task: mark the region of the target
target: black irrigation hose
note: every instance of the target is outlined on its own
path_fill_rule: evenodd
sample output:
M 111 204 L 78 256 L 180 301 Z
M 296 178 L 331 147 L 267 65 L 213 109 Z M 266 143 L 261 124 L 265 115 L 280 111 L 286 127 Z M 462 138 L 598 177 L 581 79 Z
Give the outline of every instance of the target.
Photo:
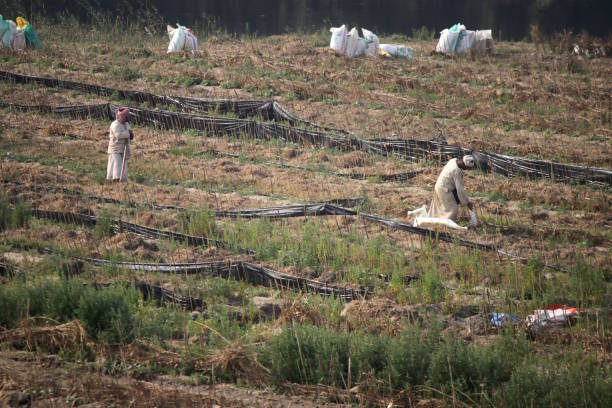
M 279 290 L 291 290 L 301 292 L 308 292 L 326 296 L 332 296 L 345 300 L 354 300 L 368 297 L 373 294 L 365 288 L 356 288 L 328 283 L 291 275 L 249 262 L 240 260 L 217 260 L 195 263 L 146 263 L 113 261 L 89 257 L 73 257 L 74 261 L 80 263 L 85 262 L 97 267 L 117 268 L 130 271 L 153 272 L 160 273 L 214 276 L 239 280 L 255 285 L 259 285 Z M 177 294 L 166 289 L 155 287 L 153 293 L 163 293 L 165 298 L 172 299 L 172 303 L 178 303 L 182 305 L 189 304 L 201 307 L 202 301 L 185 301 Z M 0 262 L 0 276 L 13 276 L 21 271 L 16 268 Z M 50 254 L 58 251 L 49 248 L 38 248 L 39 252 Z M 414 276 L 407 276 L 406 283 L 418 278 Z M 20 246 L 24 249 L 33 249 L 29 246 Z M 155 299 L 160 300 L 159 296 Z
M 484 244 L 462 239 L 445 232 L 440 232 L 412 226 L 405 223 L 371 214 L 361 212 L 327 203 L 296 205 L 229 211 L 220 210 L 216 212 L 219 217 L 239 218 L 282 218 L 308 216 L 355 216 L 394 229 L 403 231 L 426 238 L 440 241 L 486 252 L 495 252 L 499 255 L 513 260 L 526 261 L 527 259 L 503 250 L 492 244 Z M 198 237 L 167 231 L 159 230 L 118 220 L 114 220 L 114 228 L 131 232 L 149 239 L 158 239 L 162 238 L 180 241 L 192 246 L 209 245 L 214 245 L 221 248 L 232 248 L 231 244 L 221 241 L 208 240 L 204 237 Z M 96 217 L 89 215 L 50 211 L 35 209 L 32 214 L 38 218 L 52 219 L 56 221 L 91 226 L 96 226 Z M 544 264 L 547 268 L 564 271 L 560 266 Z M 243 253 L 254 254 L 254 250 L 239 248 Z
M 221 113 L 232 113 L 242 118 L 258 115 L 270 120 L 274 117 L 273 110 L 273 101 L 251 100 L 242 100 L 238 101 L 226 99 L 211 99 L 158 95 L 146 92 L 123 90 L 59 79 L 40 77 L 18 74 L 0 70 L 0 80 L 23 84 L 32 83 L 54 88 L 76 90 L 101 96 L 134 101 L 138 103 L 149 103 L 155 105 L 172 105 L 189 111 Z
M 612 186 L 612 171 L 608 169 L 596 168 L 502 155 L 494 153 L 478 152 L 436 141 L 389 139 L 377 139 L 369 140 L 311 130 L 302 129 L 275 123 L 265 123 L 244 119 L 232 119 L 140 108 L 130 108 L 133 123 L 165 129 L 182 130 L 195 129 L 217 136 L 244 136 L 267 140 L 277 139 L 298 144 L 321 146 L 346 150 L 360 150 L 374 154 L 396 157 L 410 161 L 420 161 L 425 160 L 444 161 L 470 153 L 476 157 L 477 166 L 481 171 L 497 173 L 509 177 L 522 176 L 532 179 L 546 178 L 557 182 L 572 183 L 585 183 L 597 186 Z M 95 118 L 112 120 L 114 110 L 120 106 L 111 104 L 66 106 L 59 107 L 18 105 L 0 102 L 0 106 L 7 107 L 20 111 L 35 110 L 42 112 L 79 118 Z
M 444 141 L 430 141 L 391 139 L 360 139 L 342 130 L 321 127 L 295 117 L 274 101 L 246 101 L 212 100 L 195 98 L 159 96 L 143 92 L 125 91 L 57 79 L 30 76 L 0 71 L 0 80 L 21 83 L 37 83 L 47 86 L 81 90 L 105 96 L 116 95 L 133 101 L 173 104 L 188 111 L 205 112 L 211 111 L 236 113 L 242 118 L 257 113 L 266 120 L 288 121 L 289 126 L 276 123 L 263 123 L 250 120 L 221 118 L 209 116 L 139 108 L 131 108 L 133 121 L 139 124 L 178 130 L 194 129 L 217 135 L 244 135 L 262 139 L 278 139 L 296 143 L 339 148 L 346 150 L 360 150 L 386 156 L 393 156 L 412 161 L 427 159 L 444 160 L 470 153 L 476 155 L 478 167 L 482 170 L 512 177 L 519 175 L 532 179 L 545 178 L 564 183 L 584 183 L 603 186 L 612 186 L 612 170 L 544 161 L 484 152 L 478 152 L 448 144 Z M 0 106 L 9 106 L 17 110 L 37 109 L 42 112 L 79 117 L 92 117 L 114 119 L 112 113 L 118 106 L 112 104 L 67 106 L 54 108 L 47 106 L 29 106 L 0 103 Z M 296 129 L 295 125 L 307 125 L 319 130 Z
M 122 231 L 131 232 L 144 238 L 151 239 L 166 239 L 185 243 L 190 246 L 214 246 L 220 248 L 231 249 L 235 248 L 225 241 L 213 240 L 205 237 L 189 235 L 165 230 L 160 230 L 120 220 L 111 220 L 112 226 L 115 231 Z M 32 215 L 40 219 L 47 219 L 59 222 L 68 223 L 93 227 L 97 224 L 97 217 L 89 215 L 66 212 L 61 212 L 36 209 L 32 209 Z M 253 254 L 252 250 L 241 248 L 237 248 L 241 253 Z
M 203 311 L 206 307 L 206 303 L 200 299 L 189 296 L 186 296 L 165 288 L 144 282 L 138 281 L 134 283 L 134 287 L 140 290 L 145 300 L 151 299 L 159 302 L 163 304 L 170 304 L 177 305 L 186 310 L 198 310 Z M 10 265 L 0 261 L 0 276 L 13 277 L 25 274 L 22 270 L 13 265 Z M 102 284 L 96 284 L 93 286 L 97 289 L 100 287 L 107 287 L 111 284 L 106 285 Z M 51 252 L 49 249 L 45 252 Z
M 13 277 L 19 275 L 23 273 L 19 268 L 11 264 L 3 263 L 5 262 L 0 261 L 0 276 L 9 277 Z
M 453 244 L 454 243 L 467 248 L 490 252 L 496 252 L 500 255 L 506 256 L 510 258 L 522 260 L 522 258 L 502 250 L 491 244 L 484 244 L 462 239 L 445 232 L 440 232 L 412 226 L 401 222 L 327 203 L 317 203 L 315 204 L 303 204 L 253 209 L 233 210 L 215 210 L 215 216 L 222 218 L 267 218 L 271 219 L 312 216 L 347 216 L 360 217 L 366 220 L 394 229 L 403 231 L 426 238 Z M 113 220 L 113 225 L 116 230 L 132 232 L 143 237 L 151 239 L 167 239 L 186 243 L 192 246 L 214 246 L 227 249 L 232 249 L 231 244 L 221 241 L 152 228 L 120 220 Z M 95 226 L 97 217 L 89 215 L 33 209 L 33 214 L 38 218 L 44 218 L 64 222 L 91 226 Z M 239 248 L 242 252 L 254 254 L 254 250 Z
M 286 274 L 260 265 L 244 261 L 224 260 L 196 263 L 174 264 L 163 264 L 116 262 L 93 258 L 84 258 L 83 260 L 91 264 L 98 266 L 115 267 L 127 270 L 166 273 L 194 274 L 234 279 L 244 281 L 251 284 L 264 286 L 279 290 L 292 290 L 302 292 L 310 292 L 326 296 L 332 296 L 346 300 L 365 298 L 372 294 L 364 288 L 355 289 L 350 287 L 327 283 Z
M 327 203 L 316 203 L 318 204 L 290 205 L 255 209 L 233 210 L 218 210 L 214 212 L 217 217 L 230 218 L 282 218 L 312 216 L 357 216 L 375 223 L 431 239 L 435 239 L 449 243 L 456 243 L 467 248 L 485 251 L 494 251 L 509 257 L 509 254 L 500 250 L 494 245 L 478 243 L 456 237 L 446 232 L 438 232 L 418 227 L 414 227 L 401 222 L 371 214 L 361 212 Z M 145 238 L 174 240 L 180 242 L 184 242 L 192 246 L 215 246 L 220 248 L 231 249 L 232 245 L 226 242 L 169 231 L 156 229 L 120 220 L 112 220 L 115 230 L 132 232 Z M 52 219 L 56 221 L 84 225 L 92 227 L 96 225 L 97 217 L 89 215 L 34 209 L 32 214 L 38 218 Z M 241 248 L 242 252 L 253 254 L 253 250 Z
M 193 311 L 195 310 L 202 311 L 206 308 L 206 303 L 201 299 L 187 296 L 159 286 L 137 281 L 138 282 L 134 282 L 134 287 L 138 289 L 142 294 L 144 300 L 154 300 L 164 304 L 177 305 L 186 310 Z
M 394 229 L 400 230 L 423 237 L 450 243 L 454 243 L 467 248 L 508 254 L 499 250 L 494 245 L 478 243 L 456 237 L 446 232 L 438 232 L 418 227 L 414 227 L 402 222 L 325 203 L 317 204 L 295 205 L 231 211 L 217 211 L 219 217 L 238 218 L 281 218 L 311 216 L 347 216 L 360 217 L 366 220 Z M 226 242 L 161 230 L 126 222 L 121 220 L 113 220 L 114 228 L 118 230 L 132 232 L 145 238 L 174 240 L 196 246 L 200 245 L 231 249 L 232 245 Z M 51 219 L 56 221 L 91 226 L 95 226 L 97 220 L 95 216 L 80 214 L 33 209 L 33 215 L 38 218 Z M 242 249 L 243 252 L 253 254 L 251 249 Z

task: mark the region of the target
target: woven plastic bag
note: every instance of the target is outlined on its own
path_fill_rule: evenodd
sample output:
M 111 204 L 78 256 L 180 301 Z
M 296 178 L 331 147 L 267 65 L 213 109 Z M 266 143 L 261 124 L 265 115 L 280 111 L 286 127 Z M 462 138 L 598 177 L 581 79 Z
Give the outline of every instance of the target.
M 15 31 L 12 42 L 12 49 L 15 51 L 21 51 L 25 49 L 26 47 L 26 39 L 24 31 L 18 28 Z
M 449 29 L 444 29 L 440 34 L 440 38 L 436 47 L 436 52 L 441 53 L 455 53 L 457 50 L 457 46 L 466 29 L 466 27 L 460 23 L 457 23 Z
M 412 48 L 397 44 L 380 44 L 379 48 L 379 52 L 381 56 L 390 57 L 402 57 L 410 59 L 414 58 L 413 57 L 413 50 Z
M 374 57 L 378 56 L 380 42 L 378 36 L 366 29 L 362 28 L 364 39 L 366 43 L 366 50 L 365 52 L 366 56 Z
M 42 44 L 39 38 L 31 24 L 28 21 L 21 17 L 17 17 L 16 22 L 19 29 L 23 30 L 25 37 L 26 45 L 33 48 L 41 48 Z
M 167 53 L 172 53 L 176 52 L 187 51 L 193 53 L 197 52 L 197 39 L 195 35 L 192 30 L 178 24 L 176 29 L 168 25 L 167 30 L 170 40 L 168 48 Z
M 187 31 L 185 39 L 185 48 L 184 46 L 185 51 L 191 52 L 193 53 L 197 52 L 198 47 L 197 42 L 197 38 L 191 29 L 187 29 Z
M 353 27 L 350 31 L 347 36 L 347 42 L 346 46 L 345 55 L 349 58 L 357 57 L 363 55 L 366 50 L 366 43 L 364 39 L 360 37 L 357 28 Z
M 429 217 L 427 211 L 426 205 L 423 206 L 411 211 L 406 212 L 409 218 L 414 218 L 413 223 L 413 227 L 419 227 L 425 224 L 431 224 L 442 225 L 450 228 L 464 230 L 468 229 L 457 224 L 453 221 L 447 218 Z
M 11 48 L 12 41 L 16 30 L 16 24 L 9 20 L 4 20 L 0 14 L 0 36 L 1 46 L 5 48 Z
M 185 46 L 186 38 L 186 31 L 185 27 L 178 25 L 176 29 L 168 25 L 167 27 L 167 31 L 170 38 L 170 42 L 168 46 L 167 53 L 171 53 L 183 51 Z
M 342 27 L 334 27 L 330 28 L 330 32 L 332 33 L 330 41 L 330 48 L 340 55 L 344 55 L 346 48 L 346 41 L 347 31 L 345 25 L 340 26 Z

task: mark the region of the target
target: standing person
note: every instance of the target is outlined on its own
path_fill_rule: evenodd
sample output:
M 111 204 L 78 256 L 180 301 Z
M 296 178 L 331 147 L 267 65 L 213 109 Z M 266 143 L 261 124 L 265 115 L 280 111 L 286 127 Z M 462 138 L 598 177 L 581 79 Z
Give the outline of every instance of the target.
M 434 190 L 434 196 L 428 212 L 428 217 L 447 218 L 456 222 L 459 204 L 465 205 L 472 211 L 473 205 L 469 200 L 465 192 L 463 182 L 463 170 L 468 170 L 474 168 L 475 164 L 473 155 L 467 155 L 460 159 L 455 158 L 450 160 L 445 166 L 437 179 Z
M 111 180 L 117 182 L 122 181 L 127 182 L 128 175 L 127 166 L 127 162 L 130 156 L 130 142 L 134 136 L 128 121 L 130 116 L 129 108 L 124 107 L 116 110 L 115 115 L 116 119 L 110 126 L 108 151 L 107 180 Z

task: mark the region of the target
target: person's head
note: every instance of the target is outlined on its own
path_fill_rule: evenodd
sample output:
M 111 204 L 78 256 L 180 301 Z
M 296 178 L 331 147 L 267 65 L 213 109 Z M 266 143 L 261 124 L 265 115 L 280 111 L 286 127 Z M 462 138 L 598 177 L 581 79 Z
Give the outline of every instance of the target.
M 117 121 L 123 124 L 129 121 L 130 114 L 129 109 L 130 108 L 124 107 L 120 108 L 115 111 L 115 116 Z
M 466 155 L 462 157 L 464 158 L 459 159 L 458 164 L 461 169 L 467 170 L 471 169 L 475 167 L 475 161 L 473 156 L 471 155 Z

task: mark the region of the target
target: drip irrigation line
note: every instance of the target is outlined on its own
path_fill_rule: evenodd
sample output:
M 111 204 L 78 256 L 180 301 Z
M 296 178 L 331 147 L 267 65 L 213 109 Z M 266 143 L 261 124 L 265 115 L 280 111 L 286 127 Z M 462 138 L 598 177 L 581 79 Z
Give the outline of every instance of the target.
M 470 249 L 496 253 L 511 260 L 523 262 L 527 262 L 528 258 L 522 257 L 502 249 L 492 244 L 484 244 L 463 239 L 446 232 L 435 231 L 410 225 L 402 222 L 326 203 L 293 205 L 254 209 L 232 210 L 221 210 L 215 211 L 218 217 L 251 219 L 256 218 L 267 218 L 271 219 L 314 216 L 346 216 L 357 217 L 393 229 L 402 231 L 425 238 L 444 242 L 450 244 L 455 244 Z M 141 229 L 132 227 L 138 225 L 119 221 L 129 227 L 123 229 L 151 239 L 157 239 L 162 238 L 178 240 L 182 239 L 190 245 L 206 245 L 197 240 L 207 238 L 188 236 L 168 231 L 162 231 L 147 227 L 137 226 Z M 33 214 L 40 218 L 48 218 L 60 221 L 81 224 L 95 225 L 95 216 L 39 210 L 33 210 Z M 566 272 L 568 271 L 560 266 L 544 263 L 545 268 Z M 217 242 L 229 249 L 233 248 L 230 243 L 209 240 L 208 242 Z M 187 237 L 192 240 L 190 241 L 185 238 L 168 238 L 171 234 Z M 249 254 L 255 254 L 253 250 L 244 248 L 240 250 Z
M 263 286 L 279 290 L 289 290 L 314 293 L 325 296 L 332 296 L 345 300 L 363 299 L 368 297 L 373 293 L 363 288 L 356 289 L 350 287 L 327 283 L 291 275 L 249 262 L 232 260 L 219 260 L 197 263 L 183 263 L 163 264 L 116 262 L 93 258 L 83 258 L 84 261 L 97 266 L 115 267 L 127 270 L 164 273 L 194 274 L 236 279 L 250 284 Z
M 197 310 L 202 311 L 206 309 L 206 303 L 201 299 L 181 294 L 172 290 L 159 286 L 140 281 L 137 281 L 132 285 L 141 292 L 144 300 L 154 300 L 164 304 L 178 305 L 183 309 L 191 311 Z
M 543 178 L 565 183 L 582 183 L 600 186 L 612 186 L 612 170 L 504 155 L 487 152 L 479 152 L 449 144 L 444 140 L 410 140 L 385 138 L 369 139 L 358 138 L 346 131 L 322 127 L 294 116 L 276 102 L 266 101 L 215 100 L 183 97 L 169 97 L 134 91 L 126 91 L 62 80 L 24 75 L 4 71 L 0 71 L 0 80 L 19 83 L 35 83 L 47 86 L 81 90 L 104 96 L 116 95 L 135 101 L 177 105 L 187 111 L 204 113 L 199 115 L 141 108 L 131 108 L 131 119 L 136 123 L 163 129 L 186 130 L 193 129 L 217 136 L 244 136 L 267 140 L 276 139 L 288 142 L 336 148 L 344 150 L 359 150 L 385 156 L 392 156 L 411 161 L 431 160 L 444 161 L 471 153 L 475 155 L 477 167 L 483 171 L 496 173 L 508 177 L 522 176 L 532 179 Z M 5 103 L 0 102 L 0 106 L 11 107 L 16 110 L 38 110 L 42 112 L 77 117 L 91 117 L 114 120 L 113 111 L 120 106 L 114 104 L 82 105 L 53 107 L 47 106 L 33 106 Z M 285 121 L 289 124 L 267 123 L 244 119 L 249 113 L 258 114 L 265 120 Z M 237 113 L 238 119 L 212 117 L 205 112 Z M 295 127 L 306 126 L 316 130 Z
M 206 237 L 189 235 L 165 230 L 156 229 L 120 220 L 110 220 L 110 221 L 115 232 L 130 232 L 147 239 L 163 239 L 185 243 L 190 246 L 205 246 L 209 247 L 213 246 L 226 249 L 234 249 L 247 254 L 253 254 L 253 250 L 238 247 L 238 248 L 224 241 L 210 239 Z M 68 223 L 90 227 L 94 227 L 97 223 L 98 218 L 94 216 L 67 212 L 61 212 L 36 209 L 32 209 L 32 214 L 35 218 L 52 220 L 57 222 Z
M 355 288 L 348 286 L 333 284 L 291 275 L 247 261 L 230 259 L 219 259 L 211 261 L 194 263 L 149 263 L 114 261 L 91 257 L 71 257 L 73 261 L 92 265 L 98 267 L 117 268 L 129 271 L 175 274 L 210 276 L 220 277 L 226 279 L 230 278 L 246 282 L 250 284 L 262 286 L 278 290 L 290 290 L 300 292 L 314 293 L 325 296 L 332 296 L 345 300 L 351 300 L 367 298 L 372 295 L 372 292 L 363 287 Z M 0 275 L 5 271 L 12 274 L 18 270 L 0 262 Z M 61 252 L 47 247 L 35 247 L 39 252 L 49 254 Z M 414 276 L 407 276 L 406 283 L 418 278 Z M 22 249 L 32 249 L 32 247 L 21 245 Z
M 496 246 L 489 244 L 482 244 L 456 237 L 446 232 L 438 232 L 418 227 L 414 227 L 404 223 L 390 219 L 386 219 L 376 215 L 361 212 L 330 204 L 323 203 L 316 204 L 285 206 L 229 211 L 218 211 L 220 217 L 237 218 L 281 218 L 311 216 L 345 216 L 360 217 L 368 221 L 423 237 L 452 244 L 454 243 L 467 248 L 491 252 L 492 251 L 499 252 Z M 112 220 L 113 226 L 116 231 L 129 231 L 148 239 L 167 239 L 186 243 L 192 246 L 215 246 L 220 248 L 233 249 L 232 245 L 224 241 L 212 240 L 205 237 L 198 237 L 164 230 L 160 230 L 120 220 Z M 38 218 L 49 219 L 61 222 L 84 225 L 92 227 L 96 225 L 97 217 L 89 215 L 33 209 L 33 215 Z M 241 251 L 250 254 L 254 254 L 253 250 L 243 248 Z
M 612 170 L 552 162 L 544 160 L 535 160 L 484 152 L 479 152 L 433 140 L 373 139 L 369 140 L 292 127 L 280 124 L 259 122 L 245 119 L 233 119 L 194 115 L 185 113 L 139 108 L 130 108 L 131 120 L 140 125 L 171 130 L 186 130 L 193 129 L 202 131 L 209 135 L 243 137 L 270 140 L 276 139 L 291 143 L 341 149 L 347 151 L 359 150 L 388 157 L 392 156 L 412 162 L 429 161 L 441 162 L 468 154 L 475 155 L 477 168 L 484 172 L 491 172 L 508 177 L 522 176 L 531 179 L 548 179 L 558 182 L 579 184 L 584 183 L 596 186 L 612 186 Z M 65 106 L 59 107 L 22 105 L 0 102 L 0 106 L 9 107 L 18 111 L 28 111 L 32 110 L 77 118 L 94 118 L 114 120 L 113 112 L 120 106 L 111 104 Z
M 189 296 L 183 295 L 174 291 L 142 281 L 134 281 L 133 286 L 141 292 L 145 300 L 154 300 L 164 304 L 168 304 L 177 305 L 186 310 L 198 310 L 202 311 L 206 308 L 206 304 L 203 300 Z M 12 278 L 16 276 L 24 276 L 24 271 L 15 266 L 0 262 L 0 276 L 6 276 Z M 111 286 L 111 284 L 98 284 L 93 284 L 94 288 L 98 289 Z M 46 248 L 45 252 L 53 252 Z M 80 258 L 73 258 L 76 260 L 80 260 Z M 126 286 L 130 287 L 131 283 Z
M 23 273 L 23 271 L 17 267 L 11 264 L 10 264 L 0 261 L 0 276 L 9 277 L 13 277 L 24 274 Z
M 347 216 L 358 217 L 377 224 L 426 238 L 440 241 L 486 252 L 495 252 L 499 255 L 524 262 L 526 258 L 520 257 L 497 247 L 496 245 L 479 243 L 463 239 L 446 232 L 440 232 L 412 226 L 402 222 L 355 210 L 327 203 L 319 203 L 315 204 L 303 204 L 251 209 L 231 210 L 215 210 L 215 216 L 221 218 L 241 218 L 245 219 L 260 218 L 267 218 L 271 219 L 314 216 Z M 120 220 L 112 220 L 114 230 L 119 231 L 125 231 L 134 233 L 148 239 L 161 239 L 174 240 L 192 246 L 214 246 L 226 249 L 236 248 L 228 242 L 152 228 Z M 33 209 L 33 215 L 38 218 L 52 219 L 56 221 L 84 225 L 92 227 L 96 225 L 97 217 L 89 215 Z M 243 248 L 238 248 L 239 251 L 249 254 L 255 254 L 254 250 Z M 552 269 L 562 270 L 557 266 L 545 265 Z
M 22 84 L 37 84 L 47 87 L 81 91 L 104 97 L 129 100 L 139 103 L 147 103 L 155 105 L 166 105 L 175 106 L 190 111 L 220 113 L 231 113 L 243 118 L 250 116 L 257 115 L 267 118 L 273 118 L 272 107 L 273 101 L 257 100 L 247 100 L 213 99 L 158 95 L 146 92 L 116 89 L 102 86 L 58 79 L 25 75 L 0 70 L 0 80 Z

